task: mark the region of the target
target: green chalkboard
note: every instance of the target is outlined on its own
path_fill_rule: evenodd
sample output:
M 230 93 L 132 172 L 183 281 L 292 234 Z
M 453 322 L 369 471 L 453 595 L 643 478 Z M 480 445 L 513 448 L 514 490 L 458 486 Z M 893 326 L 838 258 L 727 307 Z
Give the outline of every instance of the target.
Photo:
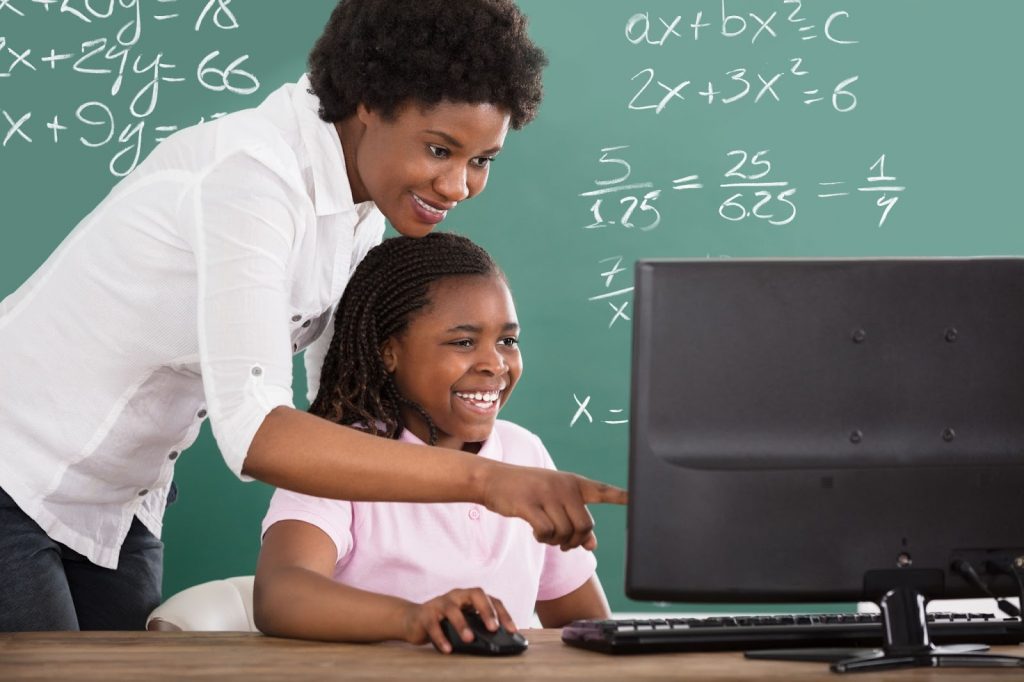
M 619 484 L 626 482 L 632 264 L 638 257 L 958 256 L 1024 253 L 1018 206 L 1022 137 L 1018 123 L 1024 103 L 1017 71 L 1024 4 L 1015 0 L 939 3 L 928 0 L 521 0 L 535 39 L 549 54 L 545 100 L 537 121 L 509 138 L 484 195 L 451 213 L 445 227 L 470 235 L 492 251 L 510 276 L 523 328 L 524 378 L 503 415 L 540 434 L 560 466 Z M 221 113 L 253 106 L 280 84 L 296 80 L 335 0 L 305 0 L 283 3 L 248 0 L 10 0 L 0 4 L 0 200 L 3 230 L 0 252 L 0 296 L 12 292 L 110 188 L 169 132 Z M 195 582 L 253 571 L 267 486 L 238 483 L 225 469 L 208 430 L 179 463 L 180 501 L 167 510 L 165 591 L 169 594 Z M 630 602 L 623 594 L 625 511 L 597 507 L 599 570 L 614 610 L 674 608 Z

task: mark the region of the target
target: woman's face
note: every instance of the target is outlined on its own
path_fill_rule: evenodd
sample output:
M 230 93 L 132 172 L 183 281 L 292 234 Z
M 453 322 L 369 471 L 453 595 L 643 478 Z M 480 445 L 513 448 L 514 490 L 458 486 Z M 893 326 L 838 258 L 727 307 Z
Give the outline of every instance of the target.
M 432 419 L 437 429 L 437 445 L 457 449 L 486 440 L 492 431 L 498 412 L 507 400 L 522 371 L 522 361 L 518 345 L 519 327 L 511 295 L 503 279 L 497 275 L 469 275 L 448 277 L 434 282 L 429 289 L 429 304 L 412 315 L 403 333 L 387 340 L 381 350 L 386 369 L 392 374 L 397 390 L 403 397 L 420 405 Z M 402 405 L 402 420 L 415 435 L 425 442 L 429 442 L 429 427 L 415 409 Z
M 460 202 L 479 194 L 486 185 L 490 162 L 501 149 L 508 130 L 510 117 L 508 112 L 491 104 L 477 104 L 442 102 L 426 109 L 412 103 L 399 108 L 390 120 L 360 105 L 356 114 L 364 128 L 355 151 L 356 178 L 353 184 L 353 195 L 358 200 L 372 200 L 399 233 L 411 237 L 420 237 L 430 232 Z

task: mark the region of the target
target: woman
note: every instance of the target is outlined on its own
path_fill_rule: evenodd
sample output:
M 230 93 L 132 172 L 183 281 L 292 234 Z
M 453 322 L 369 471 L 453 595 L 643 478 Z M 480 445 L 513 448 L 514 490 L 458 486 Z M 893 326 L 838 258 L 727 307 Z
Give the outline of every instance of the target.
M 485 188 L 488 166 L 503 144 L 507 128 L 524 126 L 537 111 L 544 55 L 527 38 L 524 19 L 510 0 L 343 0 L 310 56 L 309 77 L 273 92 L 261 106 L 180 132 L 167 140 L 88 215 L 32 277 L 0 305 L 0 573 L 0 630 L 139 628 L 160 599 L 162 545 L 158 538 L 176 459 L 194 440 L 206 416 L 226 462 L 237 476 L 320 497 L 421 502 L 476 501 L 501 514 L 525 518 L 539 540 L 568 548 L 595 545 L 586 502 L 625 502 L 625 492 L 569 474 L 499 464 L 466 454 L 375 438 L 293 409 L 290 355 L 307 347 L 308 386 L 318 386 L 319 365 L 330 344 L 331 312 L 356 264 L 381 237 L 385 216 L 402 235 L 423 236 L 450 211 Z

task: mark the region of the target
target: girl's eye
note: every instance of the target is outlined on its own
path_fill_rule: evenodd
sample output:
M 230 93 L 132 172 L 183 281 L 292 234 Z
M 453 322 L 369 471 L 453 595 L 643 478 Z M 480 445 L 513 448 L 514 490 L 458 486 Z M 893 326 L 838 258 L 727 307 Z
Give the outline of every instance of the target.
M 453 345 L 465 348 L 471 348 L 474 342 L 470 339 L 458 339 L 460 340 L 453 341 L 452 344 Z
M 432 144 L 428 144 L 428 148 L 432 156 L 439 159 L 443 159 L 447 158 L 450 154 L 449 150 L 443 147 L 436 145 Z
M 518 347 L 519 343 L 518 339 L 514 337 L 507 337 L 498 342 L 502 345 L 506 347 L 513 348 Z
M 477 157 L 472 160 L 472 164 L 480 168 L 486 168 L 494 161 L 494 157 Z

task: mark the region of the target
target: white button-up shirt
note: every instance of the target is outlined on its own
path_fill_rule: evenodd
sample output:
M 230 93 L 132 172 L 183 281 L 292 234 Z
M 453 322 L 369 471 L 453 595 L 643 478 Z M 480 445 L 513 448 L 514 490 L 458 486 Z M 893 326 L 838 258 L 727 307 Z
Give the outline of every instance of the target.
M 49 535 L 104 567 L 117 568 L 119 550 L 135 515 L 158 537 L 175 460 L 195 439 L 207 415 L 225 462 L 239 478 L 251 440 L 268 412 L 278 405 L 292 406 L 292 355 L 320 337 L 306 355 L 309 388 L 314 393 L 332 327 L 331 313 L 358 261 L 383 238 L 384 218 L 372 203 L 353 204 L 340 141 L 333 126 L 317 118 L 318 102 L 304 79 L 276 90 L 260 106 L 182 131 L 166 140 L 83 219 L 31 278 L 0 305 L 0 485 Z

